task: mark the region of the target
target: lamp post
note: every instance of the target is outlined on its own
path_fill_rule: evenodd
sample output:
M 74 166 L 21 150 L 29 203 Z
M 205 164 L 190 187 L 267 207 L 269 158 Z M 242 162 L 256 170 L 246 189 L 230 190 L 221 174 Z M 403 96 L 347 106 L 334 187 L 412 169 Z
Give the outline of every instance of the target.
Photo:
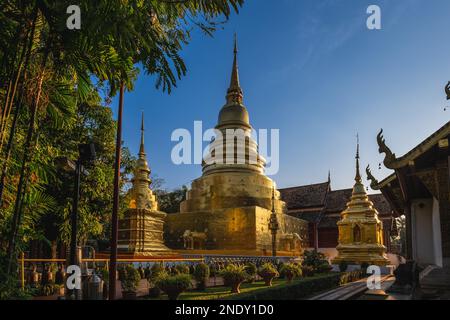
M 67 159 L 62 159 L 61 165 L 65 171 L 73 171 L 75 175 L 75 179 L 73 201 L 73 206 L 71 214 L 71 235 L 70 244 L 69 265 L 78 265 L 79 263 L 77 256 L 77 236 L 78 228 L 77 224 L 78 212 L 78 207 L 80 192 L 80 183 L 81 173 L 87 174 L 83 167 L 83 163 L 94 161 L 96 156 L 94 144 L 90 143 L 91 144 L 81 144 L 78 146 L 79 152 L 79 158 L 75 162 L 71 160 Z M 73 289 L 75 290 L 70 290 L 68 296 L 74 296 L 77 300 L 80 295 L 79 289 Z
M 269 230 L 271 231 L 272 239 L 272 256 L 275 257 L 277 256 L 276 240 L 278 229 L 279 231 L 279 225 L 275 209 L 275 187 L 273 187 L 272 192 L 272 211 L 269 222 Z

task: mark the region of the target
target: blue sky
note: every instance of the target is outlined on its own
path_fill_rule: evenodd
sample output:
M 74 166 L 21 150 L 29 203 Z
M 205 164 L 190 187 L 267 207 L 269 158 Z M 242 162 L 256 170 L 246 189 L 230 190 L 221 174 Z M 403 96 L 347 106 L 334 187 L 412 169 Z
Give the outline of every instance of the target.
M 124 142 L 134 155 L 138 152 L 140 113 L 145 110 L 146 133 L 145 137 L 149 163 L 154 174 L 165 180 L 165 187 L 170 189 L 185 185 L 201 175 L 201 167 L 197 165 L 172 165 L 170 154 L 175 143 L 170 140 L 173 129 L 184 128 L 193 131 L 194 121 L 202 120 L 205 128 L 211 128 L 216 124 L 218 112 L 223 105 L 231 71 L 233 33 L 237 32 L 239 40 L 239 61 L 241 82 L 244 92 L 244 99 L 254 128 L 280 129 L 280 172 L 273 177 L 279 188 L 326 181 L 330 169 L 333 189 L 347 188 L 353 185 L 356 135 L 359 131 L 361 146 L 361 167 L 371 164 L 374 175 L 381 179 L 390 172 L 377 169 L 383 158 L 378 153 L 376 136 L 380 128 L 384 129 L 387 143 L 399 157 L 418 144 L 448 121 L 450 111 L 443 111 L 446 104 L 444 86 L 450 78 L 450 0 L 370 0 L 247 0 L 239 15 L 234 14 L 228 23 L 211 38 L 194 31 L 192 42 L 181 53 L 188 67 L 188 73 L 170 96 L 154 89 L 154 77 L 140 75 L 133 92 L 126 92 L 124 115 Z M 372 4 L 380 5 L 382 12 L 382 30 L 369 31 L 366 27 L 366 8 Z M 118 105 L 116 98 L 111 105 L 115 113 Z

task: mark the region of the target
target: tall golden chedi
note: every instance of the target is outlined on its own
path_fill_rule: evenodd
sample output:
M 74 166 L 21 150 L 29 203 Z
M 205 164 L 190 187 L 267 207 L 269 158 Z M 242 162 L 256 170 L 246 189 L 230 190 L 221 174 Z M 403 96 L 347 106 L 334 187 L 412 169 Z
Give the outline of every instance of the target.
M 272 205 L 272 191 L 275 183 L 264 174 L 265 159 L 258 154 L 258 145 L 251 136 L 252 128 L 250 124 L 248 111 L 243 104 L 243 92 L 240 86 L 237 57 L 237 45 L 235 39 L 234 58 L 230 85 L 226 97 L 226 103 L 220 112 L 216 130 L 221 133 L 210 144 L 209 155 L 204 158 L 201 177 L 193 181 L 186 199 L 180 206 L 180 213 L 167 215 L 165 229 L 166 244 L 171 248 L 182 249 L 213 254 L 226 254 L 259 255 L 270 254 L 272 250 L 271 235 L 269 227 Z M 285 203 L 281 201 L 279 191 L 275 190 L 273 203 L 280 227 L 277 237 L 277 247 L 279 254 L 298 254 L 302 247 L 302 241 L 307 240 L 307 225 L 305 221 L 285 215 Z M 240 132 L 244 134 L 244 139 L 228 139 L 227 132 Z
M 361 178 L 359 164 L 359 142 L 358 142 L 356 158 L 356 175 L 351 200 L 347 203 L 347 207 L 341 214 L 341 219 L 338 223 L 339 235 L 338 255 L 333 261 L 334 265 L 344 261 L 350 264 L 354 264 L 359 265 L 363 263 L 367 263 L 374 265 L 385 266 L 389 262 L 386 256 L 386 248 L 383 244 L 383 227 L 382 223 L 379 219 L 377 210 L 373 207 L 373 203 L 369 199 Z
M 171 253 L 169 249 L 164 245 L 163 238 L 163 228 L 165 213 L 158 211 L 158 204 L 155 197 L 150 188 L 151 180 L 149 177 L 151 171 L 148 166 L 144 145 L 144 119 L 142 114 L 141 137 L 140 148 L 137 161 L 134 170 L 134 176 L 132 180 L 132 187 L 129 191 L 126 198 L 129 204 L 123 218 L 119 220 L 119 227 L 118 252 L 124 254 L 129 254 L 137 256 L 152 256 L 165 255 Z

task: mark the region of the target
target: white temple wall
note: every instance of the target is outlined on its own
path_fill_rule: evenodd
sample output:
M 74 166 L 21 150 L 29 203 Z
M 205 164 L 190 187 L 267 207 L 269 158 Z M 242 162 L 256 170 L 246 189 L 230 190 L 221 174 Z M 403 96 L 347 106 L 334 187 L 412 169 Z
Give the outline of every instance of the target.
M 418 199 L 414 200 L 411 206 L 412 226 L 413 258 L 413 259 L 422 264 L 430 264 L 442 266 L 442 255 L 440 231 L 439 210 L 439 206 L 436 200 L 431 198 L 429 199 Z

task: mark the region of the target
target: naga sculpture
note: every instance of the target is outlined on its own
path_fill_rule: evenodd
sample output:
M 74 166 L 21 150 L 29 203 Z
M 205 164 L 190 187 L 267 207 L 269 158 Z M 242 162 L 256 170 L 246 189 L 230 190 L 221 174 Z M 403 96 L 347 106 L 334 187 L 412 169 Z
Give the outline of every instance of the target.
M 381 130 L 377 136 L 377 141 L 379 148 L 379 153 L 385 153 L 384 165 L 388 168 L 390 168 L 390 164 L 396 160 L 396 156 L 390 149 L 386 144 L 383 135 L 383 129 L 381 129 Z
M 367 179 L 367 181 L 371 181 L 370 187 L 375 190 L 379 189 L 378 188 L 379 182 L 373 175 L 370 168 L 370 165 L 368 165 L 366 169 Z

